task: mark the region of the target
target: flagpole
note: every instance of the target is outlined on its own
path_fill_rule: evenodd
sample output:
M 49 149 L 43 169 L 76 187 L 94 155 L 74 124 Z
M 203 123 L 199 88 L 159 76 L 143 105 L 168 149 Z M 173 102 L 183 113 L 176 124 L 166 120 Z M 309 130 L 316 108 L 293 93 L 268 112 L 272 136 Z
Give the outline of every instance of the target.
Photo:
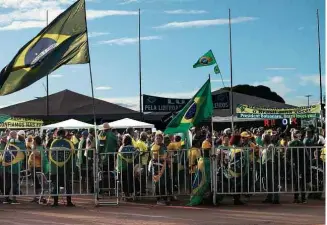
M 138 45 L 139 63 L 139 95 L 140 113 L 140 117 L 141 121 L 143 121 L 142 106 L 142 78 L 141 61 L 141 19 L 140 10 L 139 8 L 138 25 Z
M 48 120 L 49 112 L 49 75 L 47 72 L 46 79 L 46 114 Z M 46 24 L 48 27 L 48 9 L 46 12 Z
M 211 134 L 212 144 L 211 142 L 212 146 L 212 155 L 214 152 L 214 144 L 213 135 L 214 131 L 213 122 L 213 116 L 215 115 L 212 115 L 211 118 Z M 210 85 L 211 85 L 211 77 L 209 73 L 208 77 L 209 75 Z M 209 87 L 211 88 L 211 86 Z M 214 110 L 213 111 L 214 113 Z
M 319 11 L 317 8 L 317 14 L 316 12 L 317 18 L 317 27 L 318 43 L 318 52 L 319 60 L 318 58 L 319 62 L 319 77 L 320 93 L 320 100 L 321 110 L 323 110 L 322 107 L 323 98 L 322 95 L 322 80 L 321 63 L 321 55 L 320 38 L 320 30 L 319 15 Z
M 98 159 L 98 139 L 97 134 L 96 115 L 95 103 L 94 90 L 93 79 L 91 62 L 90 49 L 89 45 L 88 30 L 86 15 L 86 4 L 84 1 L 85 19 L 86 32 L 87 44 L 87 50 L 89 58 L 89 67 L 90 83 L 92 95 L 92 104 L 93 112 L 94 128 L 94 132 L 95 148 L 93 164 L 93 174 L 95 178 L 97 175 L 98 167 L 97 169 Z M 95 193 L 98 193 L 98 182 L 95 182 Z M 97 201 L 98 197 L 98 195 L 96 194 L 95 197 L 95 201 Z
M 231 11 L 229 8 L 229 42 L 230 60 L 230 78 L 231 82 L 230 93 L 230 100 L 231 118 L 231 128 L 233 132 L 234 130 L 234 117 L 233 119 L 234 114 L 234 110 L 233 103 L 234 105 L 233 96 L 233 75 L 232 58 L 232 51 L 231 32 Z

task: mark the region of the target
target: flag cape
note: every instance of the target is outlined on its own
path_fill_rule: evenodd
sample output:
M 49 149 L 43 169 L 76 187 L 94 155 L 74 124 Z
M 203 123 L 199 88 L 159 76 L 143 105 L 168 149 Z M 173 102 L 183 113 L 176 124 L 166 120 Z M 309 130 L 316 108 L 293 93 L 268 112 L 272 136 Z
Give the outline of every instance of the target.
M 66 139 L 55 139 L 52 143 L 50 148 L 49 155 L 49 159 L 51 162 L 52 163 L 59 167 L 63 167 L 72 157 L 74 151 L 74 147 L 73 143 Z
M 205 194 L 209 191 L 210 191 L 210 178 L 211 180 L 210 171 L 210 159 L 207 157 L 201 157 L 198 161 L 197 165 L 196 176 L 193 182 L 192 187 L 192 192 L 190 201 L 189 206 L 193 206 L 201 204 L 203 200 Z
M 24 154 L 19 147 L 13 144 L 8 144 L 7 147 L 7 151 L 6 149 L 3 153 L 3 162 L 2 162 L 5 167 L 14 165 L 24 160 L 25 156 Z
M 196 126 L 204 120 L 211 117 L 213 112 L 213 107 L 211 91 L 211 87 L 210 78 L 206 82 L 196 94 L 171 121 L 168 125 L 164 133 L 166 134 L 179 133 L 183 133 L 189 130 L 191 127 Z
M 212 51 L 213 50 L 209 50 L 209 51 L 199 58 L 195 64 L 194 63 L 193 68 L 201 67 L 206 66 L 208 66 L 216 64 L 216 60 Z
M 6 95 L 20 90 L 27 87 L 48 74 L 54 71 L 63 65 L 68 64 L 83 64 L 89 62 L 89 56 L 87 44 L 85 2 L 84 0 L 79 0 L 56 18 L 35 37 L 21 48 L 16 55 L 8 65 L 1 70 L 0 75 L 0 95 Z

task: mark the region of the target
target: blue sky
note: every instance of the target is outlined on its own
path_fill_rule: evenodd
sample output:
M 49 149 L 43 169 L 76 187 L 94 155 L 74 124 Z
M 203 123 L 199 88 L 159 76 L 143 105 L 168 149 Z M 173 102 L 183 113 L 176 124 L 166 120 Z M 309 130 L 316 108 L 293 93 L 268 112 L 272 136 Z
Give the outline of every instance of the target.
M 230 85 L 229 53 L 228 18 L 228 7 L 232 12 L 233 84 L 261 84 L 266 85 L 279 94 L 290 104 L 306 105 L 306 99 L 303 95 L 312 94 L 312 102 L 319 102 L 318 50 L 317 43 L 316 9 L 319 9 L 321 26 L 322 70 L 325 76 L 325 4 L 323 0 L 205 0 L 87 0 L 87 13 L 91 56 L 95 93 L 95 97 L 116 103 L 121 103 L 138 110 L 138 47 L 137 43 L 138 29 L 137 9 L 141 9 L 141 17 L 143 93 L 147 94 L 183 98 L 189 98 L 205 82 L 209 73 L 213 73 L 213 66 L 193 69 L 192 66 L 200 56 L 211 48 L 220 67 L 226 85 Z M 73 0 L 0 0 L 0 41 L 1 45 L 0 68 L 4 67 L 21 47 L 38 33 L 46 23 L 46 10 L 49 10 L 49 18 L 52 19 L 68 6 Z M 67 89 L 91 96 L 88 65 L 64 66 L 50 75 L 49 94 Z M 46 95 L 44 78 L 24 90 L 5 96 L 1 96 L 0 107 L 6 106 Z M 219 76 L 212 75 L 212 90 L 218 89 L 223 86 Z

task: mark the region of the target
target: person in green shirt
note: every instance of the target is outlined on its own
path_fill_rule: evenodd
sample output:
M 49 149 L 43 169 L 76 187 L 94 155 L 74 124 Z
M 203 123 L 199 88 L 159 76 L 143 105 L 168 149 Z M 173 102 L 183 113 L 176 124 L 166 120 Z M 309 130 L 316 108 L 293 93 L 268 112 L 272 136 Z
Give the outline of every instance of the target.
M 100 160 L 100 164 L 102 167 L 102 171 L 107 171 L 109 167 L 109 171 L 113 171 L 115 167 L 115 153 L 117 152 L 118 148 L 118 143 L 117 136 L 113 133 L 111 128 L 110 127 L 109 123 L 104 123 L 103 126 L 103 130 L 100 132 L 99 137 L 100 144 L 99 147 Z

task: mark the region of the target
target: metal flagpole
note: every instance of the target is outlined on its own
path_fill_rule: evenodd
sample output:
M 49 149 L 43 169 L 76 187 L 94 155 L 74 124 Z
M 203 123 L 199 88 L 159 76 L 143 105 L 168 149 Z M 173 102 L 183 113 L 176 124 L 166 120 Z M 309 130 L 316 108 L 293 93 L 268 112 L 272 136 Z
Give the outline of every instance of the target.
M 46 77 L 46 114 L 48 120 L 49 112 L 49 74 L 47 74 Z M 46 24 L 48 27 L 48 9 L 46 12 Z
M 234 114 L 234 110 L 233 103 L 234 105 L 233 96 L 233 78 L 232 55 L 232 50 L 231 33 L 231 11 L 229 8 L 229 40 L 230 60 L 230 78 L 231 82 L 230 95 L 230 100 L 231 118 L 231 128 L 233 132 L 234 130 L 234 117 L 233 119 Z
M 317 27 L 318 43 L 318 48 L 319 64 L 319 76 L 320 92 L 320 99 L 321 111 L 323 111 L 322 106 L 323 99 L 322 94 L 322 80 L 321 63 L 321 55 L 320 38 L 320 30 L 319 15 L 319 11 L 317 8 Z
M 139 9 L 138 26 L 138 41 L 139 59 L 139 95 L 140 113 L 140 118 L 143 122 L 144 117 L 143 119 L 142 106 L 142 78 L 141 61 L 141 20 L 140 9 Z
M 94 119 L 94 130 L 95 138 L 94 136 L 95 144 L 95 150 L 93 164 L 93 177 L 95 178 L 94 183 L 95 181 L 94 189 L 95 197 L 95 201 L 99 200 L 98 199 L 98 179 L 97 179 L 99 154 L 98 151 L 98 138 L 97 133 L 96 116 L 95 101 L 94 92 L 93 79 L 91 62 L 90 49 L 89 44 L 88 33 L 88 29 L 86 17 L 86 3 L 84 3 L 85 5 L 84 9 L 85 11 L 85 20 L 86 30 L 87 46 L 87 50 L 89 58 L 89 64 L 90 83 L 92 95 L 93 121 Z

